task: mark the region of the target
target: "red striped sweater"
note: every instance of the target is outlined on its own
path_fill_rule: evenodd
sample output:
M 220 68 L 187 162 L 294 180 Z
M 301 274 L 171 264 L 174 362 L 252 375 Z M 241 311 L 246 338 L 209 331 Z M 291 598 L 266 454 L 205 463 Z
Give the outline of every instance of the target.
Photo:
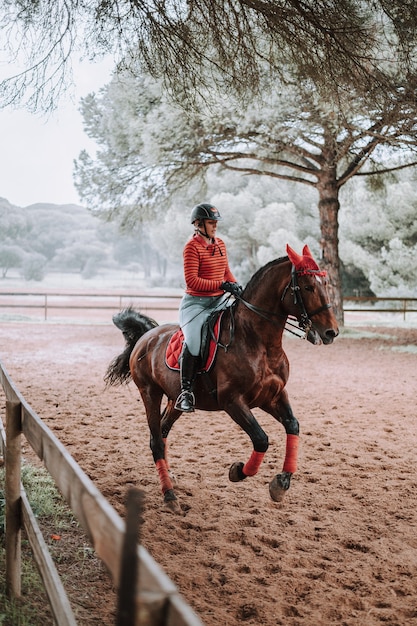
M 237 282 L 229 267 L 226 249 L 224 242 L 220 238 L 215 238 L 215 244 L 207 244 L 204 238 L 197 234 L 185 245 L 183 254 L 184 262 L 184 274 L 186 285 L 186 293 L 195 296 L 217 296 L 223 293 L 219 286 L 226 281 Z

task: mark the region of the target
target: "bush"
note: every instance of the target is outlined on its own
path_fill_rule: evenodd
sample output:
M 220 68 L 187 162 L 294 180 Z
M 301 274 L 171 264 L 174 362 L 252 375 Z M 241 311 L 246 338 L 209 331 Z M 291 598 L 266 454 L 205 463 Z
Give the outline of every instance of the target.
M 0 265 L 2 272 L 2 277 L 5 278 L 9 269 L 14 268 L 20 267 L 22 263 L 22 253 L 18 246 L 2 245 L 0 248 Z
M 25 280 L 30 281 L 41 281 L 44 279 L 46 271 L 46 264 L 47 260 L 43 255 L 39 254 L 34 254 L 27 256 L 23 262 L 22 269 L 21 273 Z

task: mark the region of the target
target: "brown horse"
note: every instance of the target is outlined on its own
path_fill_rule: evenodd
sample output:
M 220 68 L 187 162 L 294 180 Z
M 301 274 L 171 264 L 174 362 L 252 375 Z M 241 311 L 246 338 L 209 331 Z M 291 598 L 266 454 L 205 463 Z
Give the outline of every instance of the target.
M 196 408 L 208 411 L 225 411 L 249 436 L 254 447 L 248 462 L 233 463 L 228 476 L 233 483 L 257 474 L 268 447 L 268 437 L 250 410 L 257 407 L 268 413 L 284 426 L 286 434 L 286 453 L 282 471 L 272 479 L 269 488 L 271 498 L 278 503 L 289 488 L 291 476 L 296 470 L 299 435 L 299 424 L 292 411 L 285 388 L 289 373 L 289 363 L 282 346 L 282 337 L 288 318 L 296 320 L 308 340 L 315 344 L 330 344 L 338 334 L 338 325 L 328 300 L 326 272 L 320 270 L 306 245 L 301 256 L 287 246 L 288 256 L 272 261 L 257 271 L 249 281 L 242 294 L 224 313 L 215 362 L 209 372 L 198 375 L 195 385 Z M 127 382 L 132 378 L 139 390 L 145 407 L 150 431 L 150 446 L 159 477 L 165 505 L 171 512 L 182 513 L 174 491 L 174 482 L 166 456 L 166 438 L 181 413 L 173 407 L 180 390 L 180 374 L 168 368 L 165 362 L 166 346 L 179 326 L 172 324 L 158 325 L 155 321 L 129 308 L 114 316 L 113 321 L 122 331 L 126 341 L 126 348 L 109 366 L 105 379 L 108 384 Z M 161 415 L 161 405 L 164 394 L 169 399 Z

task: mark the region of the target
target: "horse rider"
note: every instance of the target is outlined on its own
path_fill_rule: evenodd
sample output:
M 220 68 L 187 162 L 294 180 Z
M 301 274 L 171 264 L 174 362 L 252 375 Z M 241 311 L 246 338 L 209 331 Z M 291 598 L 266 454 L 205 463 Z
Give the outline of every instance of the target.
M 237 296 L 241 294 L 242 288 L 237 282 L 229 267 L 225 243 L 216 236 L 217 222 L 222 219 L 217 208 L 207 203 L 201 203 L 194 207 L 191 214 L 191 222 L 194 227 L 195 231 L 192 237 L 185 245 L 183 252 L 183 264 L 186 287 L 179 309 L 179 321 L 184 337 L 183 351 L 180 360 L 181 392 L 176 401 L 175 408 L 183 412 L 194 412 L 195 400 L 193 389 L 200 359 L 201 338 L 202 326 L 213 311 L 225 308 L 229 297 L 227 293 Z

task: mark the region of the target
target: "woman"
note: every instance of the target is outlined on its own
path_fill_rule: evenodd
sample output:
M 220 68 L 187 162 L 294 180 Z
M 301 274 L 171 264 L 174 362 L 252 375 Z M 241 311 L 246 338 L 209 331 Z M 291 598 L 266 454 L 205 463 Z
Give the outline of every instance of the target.
M 201 343 L 201 330 L 205 321 L 215 309 L 219 310 L 225 307 L 228 299 L 225 292 L 239 296 L 242 291 L 229 267 L 226 249 L 224 242 L 216 236 L 217 222 L 222 219 L 218 210 L 211 204 L 202 203 L 194 207 L 191 216 L 191 222 L 194 226 L 195 232 L 184 248 L 183 254 L 186 291 L 180 305 L 179 314 L 179 321 L 184 337 L 184 344 L 180 362 L 181 378 L 181 392 L 174 407 L 183 412 L 194 412 L 195 401 L 193 390 L 194 383 L 198 368 Z

